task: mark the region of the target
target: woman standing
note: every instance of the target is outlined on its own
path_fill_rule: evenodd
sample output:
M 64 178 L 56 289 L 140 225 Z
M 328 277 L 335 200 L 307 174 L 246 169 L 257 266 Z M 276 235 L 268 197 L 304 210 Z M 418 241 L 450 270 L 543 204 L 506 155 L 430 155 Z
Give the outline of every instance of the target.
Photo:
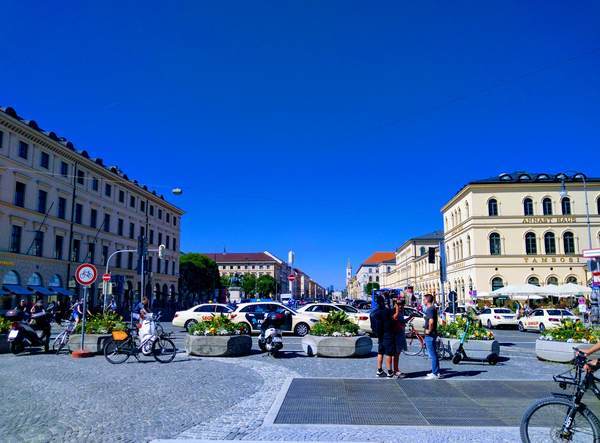
M 399 370 L 399 360 L 401 352 L 407 350 L 407 344 L 405 330 L 406 323 L 410 321 L 413 317 L 412 315 L 405 319 L 405 297 L 402 295 L 395 300 L 394 313 L 392 317 L 394 324 L 394 331 L 395 353 L 393 357 L 393 367 L 394 375 L 398 378 L 404 378 L 406 375 Z

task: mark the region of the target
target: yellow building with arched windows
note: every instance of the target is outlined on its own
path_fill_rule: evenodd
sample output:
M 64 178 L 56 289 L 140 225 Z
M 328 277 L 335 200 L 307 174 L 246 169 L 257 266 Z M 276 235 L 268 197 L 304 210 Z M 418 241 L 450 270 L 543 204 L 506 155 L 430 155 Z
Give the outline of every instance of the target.
M 540 285 L 573 282 L 584 284 L 592 279 L 585 260 L 581 257 L 583 249 L 600 247 L 600 178 L 588 178 L 582 174 L 551 174 L 518 172 L 468 183 L 442 207 L 444 238 L 447 263 L 447 280 L 446 289 L 456 290 L 461 303 L 468 299 L 470 290 L 488 292 L 509 284 L 531 283 Z M 589 236 L 586 210 L 586 194 L 583 188 L 587 188 L 589 219 Z

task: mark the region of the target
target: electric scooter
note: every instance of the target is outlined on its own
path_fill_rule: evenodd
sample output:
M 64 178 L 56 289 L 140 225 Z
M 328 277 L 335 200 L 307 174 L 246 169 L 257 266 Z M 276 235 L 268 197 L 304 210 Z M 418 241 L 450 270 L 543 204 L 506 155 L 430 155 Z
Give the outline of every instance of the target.
M 467 356 L 466 352 L 464 348 L 464 344 L 471 324 L 471 319 L 467 316 L 465 328 L 461 336 L 460 342 L 458 347 L 453 356 L 452 360 L 453 364 L 459 364 L 463 360 L 474 360 L 487 361 L 491 365 L 495 365 L 498 361 L 498 355 L 495 353 L 490 353 L 486 358 L 482 359 L 471 358 Z

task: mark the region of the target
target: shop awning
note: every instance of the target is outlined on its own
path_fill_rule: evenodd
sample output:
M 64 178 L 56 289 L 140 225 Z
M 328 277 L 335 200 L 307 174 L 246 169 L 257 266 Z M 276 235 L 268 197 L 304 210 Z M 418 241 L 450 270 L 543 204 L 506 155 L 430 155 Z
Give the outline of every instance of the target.
M 6 291 L 0 287 L 0 296 L 9 295 L 9 292 Z
M 35 285 L 31 285 L 27 287 L 29 289 L 35 293 L 35 294 L 43 296 L 49 296 L 57 294 L 51 289 L 48 289 L 42 286 Z
M 55 293 L 59 295 L 70 297 L 74 296 L 73 295 L 73 293 L 71 291 L 61 287 L 51 287 L 51 290 Z
M 34 293 L 32 291 L 19 285 L 15 284 L 3 284 L 3 289 L 9 293 L 21 296 L 26 296 L 31 295 Z

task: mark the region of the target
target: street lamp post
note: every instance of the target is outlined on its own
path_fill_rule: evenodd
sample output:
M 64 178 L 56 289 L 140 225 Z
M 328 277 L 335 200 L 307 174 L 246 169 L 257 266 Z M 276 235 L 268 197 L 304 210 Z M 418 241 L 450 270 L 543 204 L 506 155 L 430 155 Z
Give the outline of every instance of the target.
M 592 241 L 591 228 L 589 207 L 589 203 L 587 189 L 587 184 L 585 175 L 581 173 L 575 173 L 572 178 L 574 180 L 578 178 L 582 180 L 584 193 L 586 213 L 586 220 L 588 235 L 588 248 L 591 249 L 592 247 Z M 561 178 L 561 189 L 560 194 L 562 198 L 566 197 L 568 194 L 565 181 L 566 176 L 564 174 Z

